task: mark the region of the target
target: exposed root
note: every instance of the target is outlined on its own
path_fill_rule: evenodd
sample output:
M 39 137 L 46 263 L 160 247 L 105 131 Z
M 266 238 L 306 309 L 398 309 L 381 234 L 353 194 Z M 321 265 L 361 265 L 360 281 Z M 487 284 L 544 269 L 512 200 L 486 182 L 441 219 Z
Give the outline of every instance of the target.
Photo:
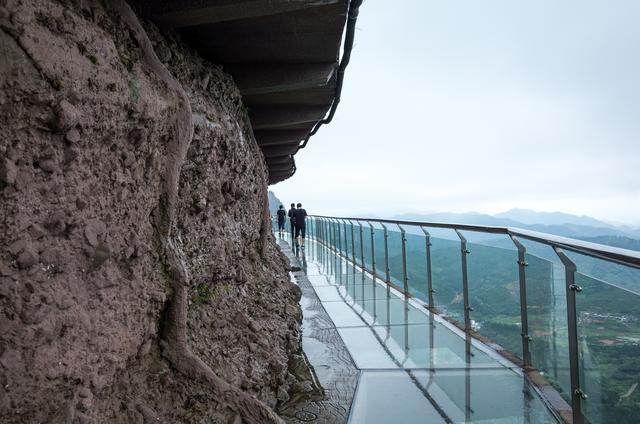
M 181 85 L 158 59 L 147 35 L 135 14 L 125 0 L 105 2 L 120 16 L 131 32 L 143 52 L 142 58 L 144 65 L 164 83 L 175 98 L 176 109 L 172 137 L 167 149 L 166 168 L 155 226 L 158 239 L 163 255 L 168 276 L 171 281 L 172 294 L 169 303 L 168 316 L 162 336 L 163 355 L 168 359 L 176 370 L 190 378 L 204 382 L 210 385 L 215 395 L 221 397 L 248 423 L 283 422 L 266 404 L 230 385 L 215 374 L 211 368 L 192 352 L 188 344 L 187 327 L 189 277 L 186 267 L 172 238 L 180 172 L 193 136 L 192 112 L 189 100 Z

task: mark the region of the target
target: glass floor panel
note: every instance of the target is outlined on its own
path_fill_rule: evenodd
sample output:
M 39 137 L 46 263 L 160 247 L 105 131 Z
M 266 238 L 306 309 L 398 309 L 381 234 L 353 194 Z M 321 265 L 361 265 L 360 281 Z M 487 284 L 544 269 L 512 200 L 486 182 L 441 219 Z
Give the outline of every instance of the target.
M 386 368 L 402 368 L 463 369 L 467 367 L 474 368 L 493 368 L 506 366 L 505 364 L 461 338 L 443 325 L 435 323 L 434 325 L 410 325 L 337 328 L 358 368 L 363 369 Z
M 336 286 L 336 284 L 326 276 L 321 274 L 319 275 L 310 275 L 306 274 L 310 282 L 314 287 L 319 286 Z
M 323 301 L 339 301 L 352 300 L 344 298 L 350 295 L 347 292 L 347 287 L 343 285 L 337 285 L 322 286 L 316 285 L 315 288 L 319 298 Z M 357 300 L 363 299 L 367 300 L 378 299 L 386 299 L 387 295 L 387 289 L 382 285 L 377 283 L 373 284 L 372 280 L 368 280 L 368 284 L 360 285 L 356 286 L 355 290 L 358 294 Z M 350 286 L 349 289 L 352 293 L 354 289 Z
M 367 324 L 360 317 L 350 306 L 343 302 L 323 302 L 322 304 L 324 308 L 333 321 L 335 326 L 339 328 L 342 327 L 347 327 L 362 326 Z
M 347 285 L 343 285 L 345 293 L 357 301 L 363 300 L 384 299 L 387 297 L 387 290 L 385 284 L 376 282 L 375 285 L 372 279 L 366 278 L 364 283 L 359 279 L 355 284 L 351 282 Z M 393 299 L 399 297 L 393 294 L 394 290 L 389 290 L 390 295 Z M 375 296 L 374 293 L 374 287 L 375 289 Z
M 374 284 L 369 274 L 365 274 L 365 279 L 362 278 L 362 272 L 356 272 L 354 275 L 353 273 L 338 275 L 329 275 L 320 273 L 316 274 L 306 274 L 310 279 L 314 279 L 313 284 L 318 285 L 348 286 L 351 287 L 355 285 L 357 287 L 364 285 L 370 285 Z
M 510 369 L 481 369 L 477 370 L 423 370 L 401 371 L 362 371 L 349 422 L 370 424 L 383 423 L 473 423 L 558 423 L 542 401 L 522 376 Z
M 339 271 L 329 273 L 327 270 L 316 266 L 314 262 L 309 262 L 307 265 L 307 271 L 312 273 L 307 275 L 326 275 L 336 284 L 341 281 L 344 285 L 348 281 L 350 285 L 354 280 L 354 274 L 355 276 L 356 283 L 362 280 L 362 272 L 358 270 L 354 271 L 350 266 L 341 273 L 337 272 Z M 369 274 L 365 274 L 367 279 Z M 313 271 L 317 269 L 317 272 L 313 272 Z
M 392 296 L 388 299 L 386 296 L 382 299 L 372 300 L 349 299 L 351 304 L 355 310 L 367 324 L 376 325 L 376 324 L 387 325 L 427 323 L 429 321 L 428 314 L 414 307 L 403 299 Z
M 339 301 L 342 302 L 344 301 L 344 296 L 346 295 L 346 291 L 342 287 L 332 286 L 315 286 L 314 288 L 317 295 L 319 299 L 323 302 Z

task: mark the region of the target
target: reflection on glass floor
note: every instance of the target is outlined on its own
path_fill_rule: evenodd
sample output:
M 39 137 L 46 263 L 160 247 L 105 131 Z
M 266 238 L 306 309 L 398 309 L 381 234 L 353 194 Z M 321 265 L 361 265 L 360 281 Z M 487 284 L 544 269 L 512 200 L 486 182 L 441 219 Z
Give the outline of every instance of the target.
M 504 369 L 419 370 L 405 371 L 362 371 L 349 422 L 356 423 L 531 423 L 557 423 L 541 400 L 524 379 L 512 370 Z
M 325 268 L 321 263 L 311 260 L 311 254 L 300 251 L 299 256 L 318 297 L 337 329 L 361 373 L 360 379 L 350 416 L 351 423 L 554 423 L 558 422 L 516 366 L 476 340 L 466 337 L 461 331 L 412 300 L 407 302 L 395 289 L 388 290 L 386 285 L 343 264 L 342 269 L 350 274 L 327 275 Z

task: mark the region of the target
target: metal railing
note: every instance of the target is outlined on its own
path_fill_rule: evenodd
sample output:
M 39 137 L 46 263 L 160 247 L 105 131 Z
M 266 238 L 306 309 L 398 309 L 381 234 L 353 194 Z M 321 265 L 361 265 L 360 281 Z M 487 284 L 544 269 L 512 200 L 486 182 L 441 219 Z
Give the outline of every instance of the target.
M 532 359 L 531 346 L 532 338 L 529 332 L 529 313 L 527 305 L 527 250 L 524 240 L 550 246 L 564 268 L 568 356 L 570 380 L 570 401 L 574 423 L 579 424 L 589 421 L 584 417 L 583 404 L 587 396 L 581 385 L 581 363 L 578 333 L 578 320 L 575 297 L 583 290 L 576 282 L 577 265 L 565 252 L 570 252 L 640 270 L 640 252 L 623 249 L 516 228 L 430 222 L 344 217 L 310 216 L 307 225 L 307 236 L 317 242 L 310 244 L 311 250 L 310 254 L 327 266 L 327 271 L 337 276 L 342 283 L 344 265 L 352 267 L 352 282 L 355 286 L 356 267 L 360 268 L 363 281 L 366 273 L 386 284 L 388 294 L 391 288 L 397 290 L 407 299 L 412 298 L 407 261 L 407 227 L 419 227 L 424 238 L 425 266 L 424 272 L 426 287 L 425 306 L 437 312 L 434 297 L 433 274 L 434 270 L 432 246 L 434 238 L 429 229 L 444 229 L 454 231 L 460 242 L 460 271 L 462 288 L 463 318 L 462 328 L 469 334 L 474 334 L 471 317 L 473 293 L 469 292 L 468 257 L 470 253 L 468 240 L 462 232 L 470 232 L 505 236 L 509 238 L 517 250 L 517 265 L 520 317 L 521 358 L 524 368 L 535 369 L 538 364 Z M 401 278 L 394 280 L 390 274 L 389 226 L 397 226 L 400 236 Z M 376 250 L 376 231 L 382 231 L 383 257 L 383 272 L 379 273 Z M 365 258 L 365 243 L 363 223 L 369 227 L 368 244 L 369 258 Z M 350 280 L 346 274 L 347 288 Z M 359 252 L 355 251 L 359 244 Z

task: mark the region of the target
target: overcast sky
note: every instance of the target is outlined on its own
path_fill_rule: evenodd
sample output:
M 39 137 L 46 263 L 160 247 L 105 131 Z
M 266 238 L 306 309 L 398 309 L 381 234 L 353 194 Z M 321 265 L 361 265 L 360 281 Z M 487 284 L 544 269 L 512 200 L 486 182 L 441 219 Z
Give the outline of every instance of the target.
M 298 171 L 291 179 L 270 187 L 284 203 L 302 202 L 309 212 L 338 215 L 364 214 L 389 215 L 406 211 L 499 212 L 515 207 L 589 215 L 606 220 L 640 225 L 640 0 L 397 0 L 369 0 L 361 7 L 356 42 L 336 117 L 296 155 Z

